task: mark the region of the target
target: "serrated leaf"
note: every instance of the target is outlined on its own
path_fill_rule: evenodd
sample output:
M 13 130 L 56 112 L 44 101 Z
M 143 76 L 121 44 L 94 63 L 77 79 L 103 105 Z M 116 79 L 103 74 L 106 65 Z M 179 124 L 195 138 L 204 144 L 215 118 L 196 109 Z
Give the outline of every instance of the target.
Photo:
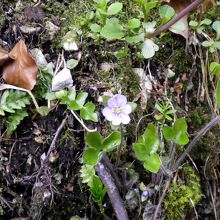
M 108 152 L 114 150 L 121 142 L 121 133 L 119 132 L 114 132 L 112 133 L 107 137 L 104 139 L 102 146 L 102 150 L 106 152 Z
M 114 2 L 116 3 L 112 3 L 108 8 L 107 11 L 107 15 L 113 15 L 117 14 L 121 11 L 123 6 L 122 3 L 118 2 Z
M 89 132 L 86 137 L 85 143 L 86 142 L 87 143 L 89 147 L 97 149 L 102 149 L 102 145 L 103 139 L 99 132 Z
M 111 22 L 113 23 L 107 23 L 102 29 L 100 33 L 102 37 L 106 38 L 108 40 L 114 40 L 123 38 L 125 35 L 125 33 L 123 31 L 123 27 L 119 24 L 115 22 Z
M 27 116 L 28 116 L 28 114 L 25 109 L 23 109 L 19 110 L 21 109 L 17 110 L 16 109 L 15 113 L 11 114 L 7 119 L 7 136 L 10 136 L 17 128 L 17 127 L 23 119 Z
M 84 151 L 83 156 L 83 163 L 91 165 L 96 165 L 99 161 L 101 157 L 101 152 L 98 150 L 94 148 L 88 148 Z
M 147 155 L 147 157 L 144 163 L 144 165 L 145 169 L 151 171 L 149 172 L 157 173 L 159 171 L 161 163 L 160 159 L 158 155 L 158 154 L 155 153 L 151 155 Z
M 96 122 L 98 122 L 98 118 L 97 113 L 94 112 L 95 108 L 95 105 L 91 102 L 89 102 L 85 104 L 81 110 L 80 108 L 80 114 L 81 118 L 85 119 L 86 120 L 90 120 Z
M 47 116 L 50 110 L 49 109 L 47 106 L 42 106 L 38 108 L 37 107 L 37 112 L 42 116 Z

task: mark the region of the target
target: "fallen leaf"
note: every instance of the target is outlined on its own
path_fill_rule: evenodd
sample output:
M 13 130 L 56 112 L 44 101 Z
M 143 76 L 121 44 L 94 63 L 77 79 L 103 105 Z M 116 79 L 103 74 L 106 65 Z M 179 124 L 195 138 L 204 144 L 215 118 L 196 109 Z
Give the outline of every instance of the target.
M 8 52 L 2 48 L 0 46 L 0 65 L 3 65 L 6 61 L 10 59 L 8 55 Z
M 215 7 L 217 3 L 217 1 L 215 0 L 204 0 L 204 1 L 201 6 L 200 11 L 200 15 L 201 17 L 205 14 L 207 10 L 211 8 L 215 8 Z
M 36 83 L 37 73 L 38 69 L 35 61 L 29 54 L 26 46 L 23 40 L 20 40 L 8 54 L 8 55 L 12 60 L 9 61 L 3 64 L 3 79 L 4 79 L 6 83 L 30 90 L 32 90 L 34 87 Z
M 190 0 L 180 0 L 182 1 L 176 0 L 170 0 L 168 4 L 169 5 L 174 9 L 176 13 L 178 13 L 188 6 L 191 2 Z M 179 22 L 182 22 L 184 26 L 185 30 L 183 31 L 179 31 L 175 29 L 172 28 L 172 25 L 170 31 L 174 33 L 178 34 L 182 36 L 186 39 L 188 39 L 189 32 L 188 29 L 188 14 L 186 15 L 179 20 Z

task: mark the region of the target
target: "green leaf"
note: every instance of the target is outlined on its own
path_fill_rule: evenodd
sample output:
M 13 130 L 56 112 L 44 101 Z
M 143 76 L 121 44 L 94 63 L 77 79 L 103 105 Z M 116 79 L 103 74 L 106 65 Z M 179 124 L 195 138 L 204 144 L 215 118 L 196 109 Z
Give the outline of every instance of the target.
M 101 30 L 101 26 L 95 23 L 93 24 L 91 24 L 90 27 L 91 31 L 95 33 L 99 33 Z
M 68 69 L 73 69 L 78 65 L 79 61 L 75 59 L 72 59 L 68 60 L 66 64 Z
M 103 151 L 108 152 L 109 152 L 115 149 L 121 142 L 121 133 L 119 132 L 114 132 L 112 133 L 107 137 L 104 139 L 102 146 Z
M 190 26 L 195 28 L 196 27 L 198 26 L 198 22 L 193 20 L 189 22 L 189 24 Z
M 202 46 L 207 47 L 211 47 L 214 43 L 214 41 L 212 40 L 208 40 L 210 41 L 204 41 L 202 42 Z
M 130 20 L 129 19 L 128 25 L 127 25 L 129 29 L 135 29 L 140 27 L 140 23 L 141 24 L 139 19 L 134 18 Z
M 220 107 L 220 79 L 217 84 L 216 93 L 216 99 L 218 107 L 219 109 Z
M 97 113 L 94 112 L 95 108 L 95 105 L 91 102 L 89 102 L 85 104 L 81 110 L 80 108 L 80 115 L 82 119 L 89 120 L 96 122 L 98 122 L 98 118 Z
M 82 183 L 87 183 L 89 187 L 90 186 L 91 187 L 93 181 L 93 177 L 95 174 L 95 170 L 93 165 L 84 164 L 81 168 L 80 171 L 81 175 L 80 173 L 80 177 L 82 178 Z
M 84 92 L 82 92 L 78 94 L 75 100 L 69 103 L 69 106 L 71 110 L 81 110 L 79 109 L 83 108 L 83 106 L 85 103 L 86 99 L 88 95 L 88 93 Z
M 215 48 L 220 49 L 220 41 L 215 41 L 213 45 Z
M 209 19 L 205 19 L 201 21 L 200 25 L 204 25 L 202 24 L 206 25 L 209 25 L 213 22 Z
M 92 148 L 88 148 L 84 151 L 83 156 L 83 163 L 91 165 L 96 165 L 99 161 L 101 157 L 101 152 L 99 150 Z
M 146 60 L 147 59 L 148 59 L 154 56 L 156 51 L 160 50 L 159 49 L 159 47 L 150 39 L 145 39 L 142 50 L 142 54 Z
M 217 35 L 216 37 L 218 41 L 220 38 L 220 21 L 219 20 L 214 22 L 213 21 L 212 28 L 216 31 Z
M 213 75 L 220 75 L 220 64 L 216 62 L 212 62 L 209 67 L 210 71 Z
M 162 19 L 162 23 L 164 24 L 168 22 L 175 14 L 175 10 L 170 6 L 168 5 L 164 5 L 160 7 L 159 10 L 159 14 Z
M 164 138 L 168 141 L 170 141 L 174 139 L 173 129 L 172 128 L 168 126 L 164 126 L 163 128 L 163 132 Z
M 123 6 L 122 3 L 118 2 L 114 2 L 116 3 L 112 3 L 108 8 L 107 11 L 107 15 L 113 15 L 117 14 L 121 11 Z
M 20 110 L 16 110 L 15 113 L 11 114 L 7 119 L 7 136 L 11 136 L 11 135 L 17 128 L 17 127 L 21 122 L 24 118 L 28 116 L 28 114 L 26 110 L 27 109 L 18 109 Z
M 115 22 L 111 22 L 113 23 L 107 23 L 102 29 L 100 33 L 102 37 L 106 38 L 107 40 L 111 40 L 120 39 L 124 37 L 125 35 L 125 33 L 123 31 L 123 27 L 119 24 Z
M 179 118 L 181 119 L 177 119 L 174 124 L 173 128 L 174 136 L 174 140 L 176 144 L 183 145 L 187 144 L 189 141 L 187 133 L 187 124 L 185 119 L 183 118 Z
M 155 153 L 151 155 L 147 155 L 146 159 L 144 163 L 144 165 L 145 169 L 151 171 L 149 172 L 157 173 L 159 171 L 161 163 L 160 159 L 158 155 L 158 154 Z
M 133 147 L 134 147 L 135 156 L 136 156 L 138 160 L 143 161 L 147 160 L 146 159 L 146 157 L 149 153 L 149 152 L 144 144 L 140 143 L 134 143 Z
M 130 105 L 130 106 L 132 110 L 133 113 L 137 107 L 137 104 L 133 102 L 129 102 L 126 104 Z
M 169 29 L 172 30 L 179 32 L 184 32 L 186 28 L 185 24 L 181 21 L 177 21 L 176 23 L 172 25 Z
M 91 149 L 91 147 L 97 149 L 102 149 L 102 144 L 103 140 L 101 139 L 103 139 L 99 132 L 89 132 L 86 137 L 85 143 L 86 142 Z
M 37 111 L 41 116 L 45 116 L 48 115 L 48 114 L 50 110 L 47 106 L 42 106 L 38 108 L 37 107 Z
M 159 138 L 157 132 L 157 128 L 153 124 L 149 124 L 145 132 L 144 133 L 143 138 L 145 143 L 146 149 L 147 149 L 149 154 L 155 153 L 157 150 L 159 146 Z

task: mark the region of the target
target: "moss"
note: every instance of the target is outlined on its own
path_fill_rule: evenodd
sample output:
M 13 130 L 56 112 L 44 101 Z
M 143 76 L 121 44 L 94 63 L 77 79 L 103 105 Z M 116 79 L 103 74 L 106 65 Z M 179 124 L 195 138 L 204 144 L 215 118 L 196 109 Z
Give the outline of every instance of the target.
M 164 205 L 166 210 L 166 216 L 168 220 L 179 219 L 177 220 L 185 219 L 187 210 L 192 208 L 201 200 L 202 196 L 201 188 L 200 183 L 200 179 L 198 175 L 196 173 L 190 166 L 187 166 L 182 168 L 181 172 L 177 181 L 172 183 L 168 193 L 164 201 Z

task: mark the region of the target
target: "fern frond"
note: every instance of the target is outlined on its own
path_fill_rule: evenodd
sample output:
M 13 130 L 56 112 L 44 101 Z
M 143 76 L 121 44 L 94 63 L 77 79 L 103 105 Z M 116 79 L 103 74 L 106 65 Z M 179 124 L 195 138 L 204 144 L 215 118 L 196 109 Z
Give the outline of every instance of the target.
M 24 108 L 26 105 L 30 104 L 30 97 L 24 92 L 16 90 L 6 90 L 3 94 L 0 101 L 0 115 L 4 116 L 5 114 L 5 112 L 11 113 L 15 113 L 16 111 L 16 110 Z
M 22 120 L 27 116 L 28 116 L 28 114 L 26 110 L 26 109 L 22 108 L 24 109 L 19 109 L 15 110 L 15 112 L 9 115 L 6 122 L 7 124 L 7 136 L 9 136 L 15 131 Z

